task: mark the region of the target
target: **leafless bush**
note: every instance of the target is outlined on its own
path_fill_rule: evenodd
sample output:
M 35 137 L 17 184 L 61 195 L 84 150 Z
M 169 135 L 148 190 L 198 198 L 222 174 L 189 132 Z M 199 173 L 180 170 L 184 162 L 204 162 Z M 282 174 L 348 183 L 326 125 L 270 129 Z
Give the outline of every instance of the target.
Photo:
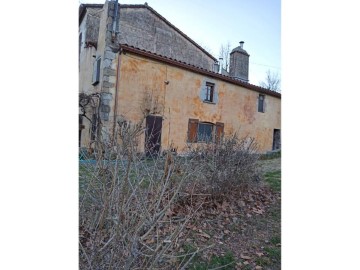
M 142 123 L 132 124 L 126 122 L 119 122 L 116 131 L 117 140 L 106 143 L 100 140 L 95 144 L 99 147 L 95 152 L 96 159 L 92 162 L 84 162 L 80 164 L 79 229 L 79 255 L 80 269 L 183 269 L 199 250 L 191 253 L 181 255 L 178 250 L 181 246 L 184 236 L 184 228 L 196 210 L 196 207 L 191 207 L 180 213 L 174 214 L 172 210 L 178 201 L 182 199 L 180 191 L 183 183 L 196 173 L 196 168 L 191 166 L 188 159 L 183 159 L 178 162 L 178 158 L 170 152 L 166 153 L 164 157 L 146 159 L 138 155 L 137 140 L 144 130 Z
M 256 162 L 260 156 L 256 153 L 258 148 L 254 139 L 247 137 L 240 139 L 234 134 L 216 143 L 210 142 L 200 143 L 195 145 L 189 145 L 190 156 L 192 157 L 192 166 L 198 167 L 199 169 L 194 182 L 193 187 L 196 192 L 208 193 L 214 196 L 225 194 L 235 188 L 246 188 L 251 184 L 256 183 L 259 178 L 256 172 Z

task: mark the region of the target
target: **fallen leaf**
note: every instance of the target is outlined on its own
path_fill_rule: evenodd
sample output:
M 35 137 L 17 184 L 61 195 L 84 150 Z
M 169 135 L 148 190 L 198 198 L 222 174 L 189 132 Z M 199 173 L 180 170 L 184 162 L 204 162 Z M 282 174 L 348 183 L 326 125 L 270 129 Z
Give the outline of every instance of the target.
M 208 239 L 210 238 L 210 235 L 207 234 L 203 232 L 199 234 L 197 234 Z
M 152 239 L 148 239 L 144 242 L 147 244 L 151 244 L 155 242 L 154 238 L 150 238 Z
M 241 254 L 240 257 L 241 258 L 246 260 L 250 260 L 251 258 L 251 257 Z
M 262 252 L 256 252 L 256 254 L 260 257 L 264 255 Z
M 255 269 L 261 270 L 263 268 L 260 266 L 256 266 Z
M 253 209 L 253 212 L 259 214 L 263 214 L 264 212 L 264 210 L 262 209 Z

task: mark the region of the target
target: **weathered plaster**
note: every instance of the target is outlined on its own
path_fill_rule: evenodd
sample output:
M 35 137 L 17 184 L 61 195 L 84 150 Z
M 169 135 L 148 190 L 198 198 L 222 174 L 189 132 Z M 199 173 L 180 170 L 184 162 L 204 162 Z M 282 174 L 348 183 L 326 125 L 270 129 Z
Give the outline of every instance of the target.
M 257 101 L 259 93 L 239 86 L 182 69 L 168 65 L 132 54 L 127 53 L 121 55 L 121 62 L 118 101 L 117 115 L 123 115 L 134 123 L 142 120 L 141 104 L 144 97 L 144 93 L 148 93 L 162 101 L 163 109 L 161 114 L 164 118 L 161 143 L 162 149 L 166 149 L 171 143 L 181 151 L 186 146 L 188 123 L 189 118 L 195 118 L 202 122 L 224 122 L 225 136 L 233 132 L 238 132 L 239 136 L 248 136 L 255 137 L 262 151 L 272 150 L 272 143 L 273 129 L 280 129 L 280 99 L 266 95 L 265 101 L 266 105 L 265 113 L 257 112 Z M 204 103 L 200 97 L 200 91 L 206 81 L 215 83 L 215 89 L 218 93 L 218 102 L 214 104 Z M 169 84 L 164 83 L 169 80 Z

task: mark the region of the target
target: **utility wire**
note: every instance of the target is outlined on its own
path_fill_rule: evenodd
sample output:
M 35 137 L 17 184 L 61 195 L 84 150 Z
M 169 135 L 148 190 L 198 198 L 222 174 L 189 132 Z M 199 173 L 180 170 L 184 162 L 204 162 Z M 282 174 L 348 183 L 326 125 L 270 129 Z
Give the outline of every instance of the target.
M 262 64 L 251 62 L 250 63 L 250 64 L 254 64 L 257 65 L 270 67 L 281 70 L 281 68 L 274 66 Z

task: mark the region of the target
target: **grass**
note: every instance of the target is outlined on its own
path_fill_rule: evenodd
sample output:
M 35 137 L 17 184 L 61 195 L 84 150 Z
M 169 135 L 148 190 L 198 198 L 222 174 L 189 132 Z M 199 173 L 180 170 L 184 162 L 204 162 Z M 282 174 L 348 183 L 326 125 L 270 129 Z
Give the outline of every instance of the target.
M 276 245 L 281 243 L 281 237 L 279 236 L 275 236 L 271 238 L 270 241 L 271 244 Z
M 235 261 L 235 259 L 233 253 L 229 252 L 228 252 L 223 256 L 212 256 L 209 262 L 205 261 L 198 255 L 194 256 L 194 257 L 190 265 L 189 269 L 194 270 L 204 270 L 211 269 L 219 267 L 226 270 L 234 269 Z M 189 253 L 194 252 L 196 251 L 196 247 L 190 244 L 186 244 L 185 246 L 184 244 L 184 249 L 185 253 Z
M 268 254 L 268 255 L 272 261 L 280 263 L 281 259 L 281 251 L 280 247 L 277 247 L 271 246 L 269 247 L 265 247 L 264 249 Z
M 260 156 L 260 160 L 265 160 L 279 158 L 281 157 L 281 151 L 276 151 L 278 152 L 273 152 L 264 154 Z
M 271 259 L 267 257 L 259 257 L 261 258 L 257 258 L 255 261 L 257 266 L 258 265 L 262 267 L 269 266 L 271 265 Z
M 281 171 L 279 170 L 277 171 L 269 172 L 265 173 L 265 180 L 270 186 L 274 191 L 279 192 L 281 191 Z

